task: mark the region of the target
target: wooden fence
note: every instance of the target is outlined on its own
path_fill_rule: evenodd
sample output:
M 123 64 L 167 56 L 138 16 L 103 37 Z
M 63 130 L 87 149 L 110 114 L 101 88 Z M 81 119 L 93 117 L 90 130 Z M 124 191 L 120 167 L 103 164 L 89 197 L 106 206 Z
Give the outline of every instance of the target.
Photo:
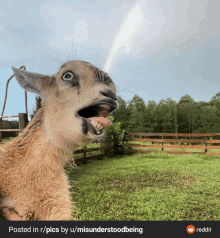
M 130 148 L 129 151 L 135 153 L 143 153 L 162 152 L 170 154 L 195 154 L 216 155 L 220 155 L 220 153 L 208 152 L 208 150 L 216 150 L 216 149 L 220 150 L 220 133 L 214 133 L 192 134 L 183 133 L 178 134 L 172 133 L 125 133 L 125 139 L 126 143 L 125 145 Z M 182 151 L 170 151 L 173 149 L 195 149 L 204 150 L 204 152 Z M 143 150 L 139 149 L 141 147 L 147 148 L 150 150 Z M 140 144 L 128 143 L 129 142 L 141 142 Z M 150 142 L 153 144 L 145 144 L 142 142 Z M 175 137 L 175 139 L 165 138 L 166 137 Z M 158 148 L 162 150 L 153 150 L 154 148 Z M 160 137 L 155 139 L 149 137 Z M 181 137 L 189 137 L 185 139 Z M 138 148 L 138 150 L 134 149 L 132 148 Z M 197 139 L 193 139 L 195 136 Z M 219 137 L 215 139 L 212 138 Z M 199 140 L 198 138 L 203 138 Z
M 74 151 L 74 155 L 83 153 L 83 156 L 80 157 L 74 156 L 75 158 L 73 159 L 78 160 L 82 160 L 84 164 L 86 160 L 95 159 L 100 159 L 104 157 L 111 157 L 117 154 L 119 154 L 118 150 L 121 146 L 120 144 L 116 144 L 113 136 L 111 140 L 108 140 L 108 145 L 103 146 L 103 143 L 99 143 L 99 147 L 93 148 L 87 148 L 86 145 L 83 149 L 79 149 Z M 97 152 L 96 154 L 92 155 L 88 155 L 86 154 L 90 152 Z M 96 141 L 92 143 L 97 143 Z
M 18 115 L 6 116 L 1 116 L 0 119 L 0 144 L 2 144 L 5 142 L 2 142 L 2 132 L 19 132 L 19 133 L 25 128 L 28 123 L 28 118 L 27 113 L 18 113 Z M 2 119 L 5 118 L 9 118 L 11 117 L 18 117 L 19 119 L 19 129 L 2 129 Z
M 74 158 L 76 160 L 81 160 L 84 164 L 86 160 L 95 159 L 100 159 L 104 157 L 111 157 L 115 155 L 120 153 L 119 150 L 119 149 L 121 146 L 115 139 L 113 135 L 112 138 L 106 143 L 105 141 L 105 145 L 104 147 L 104 143 L 99 143 L 98 142 L 99 141 L 93 141 L 92 144 L 97 144 L 97 143 L 100 145 L 97 147 L 91 148 L 87 148 L 86 146 L 83 148 L 75 150 L 73 154 L 75 155 Z M 15 131 L 20 132 L 23 130 L 15 129 L 7 129 L 8 132 L 9 131 Z M 96 152 L 94 153 L 92 153 L 94 155 L 89 155 L 87 154 L 92 152 Z M 0 144 L 3 144 L 8 142 L 0 142 Z M 2 131 L 6 131 L 6 130 L 0 130 L 0 132 Z M 83 154 L 83 157 L 82 155 L 78 156 L 79 154 Z

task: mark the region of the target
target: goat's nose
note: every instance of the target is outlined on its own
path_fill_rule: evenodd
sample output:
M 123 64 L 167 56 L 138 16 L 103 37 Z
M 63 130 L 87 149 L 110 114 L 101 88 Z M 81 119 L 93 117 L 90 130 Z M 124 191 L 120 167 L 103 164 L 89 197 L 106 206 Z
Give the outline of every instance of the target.
M 105 96 L 108 97 L 109 97 L 117 101 L 118 101 L 118 98 L 116 97 L 116 93 L 114 92 L 110 89 L 103 89 L 105 90 L 101 90 L 100 93 Z

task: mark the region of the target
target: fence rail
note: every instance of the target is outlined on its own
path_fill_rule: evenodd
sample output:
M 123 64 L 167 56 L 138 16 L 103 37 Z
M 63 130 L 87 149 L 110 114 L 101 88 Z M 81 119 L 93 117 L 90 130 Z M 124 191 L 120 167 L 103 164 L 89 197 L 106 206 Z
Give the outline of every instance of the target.
M 19 113 L 18 115 L 8 116 L 1 116 L 0 119 L 0 144 L 2 144 L 5 142 L 2 142 L 2 132 L 17 132 L 21 133 L 24 128 L 25 128 L 28 123 L 28 115 L 25 113 Z M 19 129 L 2 129 L 2 118 L 9 118 L 12 117 L 18 117 L 19 119 Z
M 78 154 L 83 153 L 83 157 L 78 157 L 77 159 L 77 155 L 75 158 L 77 160 L 83 160 L 84 164 L 86 160 L 95 159 L 100 159 L 104 157 L 107 157 L 115 155 L 115 150 L 116 152 L 118 150 L 114 148 L 115 146 L 114 139 L 108 141 L 109 146 L 103 146 L 103 144 L 102 143 L 98 143 L 101 145 L 99 147 L 93 148 L 87 148 L 86 146 L 82 149 L 75 150 L 74 153 L 75 155 Z M 97 152 L 101 154 L 87 155 L 85 155 L 89 152 Z M 118 149 L 120 147 L 122 146 L 119 144 L 117 144 Z M 112 146 L 111 144 L 112 142 Z
M 133 135 L 142 136 L 174 136 L 181 137 L 179 136 L 184 137 L 200 137 L 211 136 L 209 137 L 214 136 L 220 136 L 220 133 L 141 133 L 133 132 L 135 133 L 127 132 L 124 134 L 128 135 L 133 136 L 131 135 L 135 136 Z
M 114 138 L 113 138 L 109 140 L 108 139 L 108 143 L 104 142 L 109 145 L 107 145 L 103 146 L 103 143 L 99 143 L 99 147 L 91 148 L 87 148 L 86 145 L 83 149 L 79 149 L 75 150 L 73 154 L 76 155 L 74 159 L 78 161 L 78 160 L 83 161 L 84 164 L 86 160 L 96 159 L 100 159 L 104 157 L 110 157 L 116 154 L 116 153 L 121 146 L 120 144 L 116 144 Z M 87 154 L 91 152 L 98 152 L 92 155 L 89 155 Z M 0 142 L 0 144 L 9 143 L 7 142 Z M 80 154 L 83 154 L 83 156 L 76 156 Z M 97 143 L 97 141 L 95 141 L 91 143 Z
M 216 136 L 220 137 L 220 133 L 202 133 L 198 134 L 198 133 L 193 134 L 183 133 L 175 134 L 177 133 L 131 133 L 127 132 L 125 135 L 126 146 L 128 147 L 130 152 L 137 153 L 143 153 L 162 152 L 170 154 L 197 154 L 216 155 L 220 155 L 220 153 L 207 151 L 210 150 L 220 150 L 220 140 L 218 139 L 206 139 L 209 137 L 216 137 Z M 166 149 L 193 149 L 204 150 L 204 152 L 184 151 L 171 151 Z M 184 138 L 177 139 L 180 137 L 206 137 L 203 139 L 182 139 Z M 144 150 L 138 148 L 144 148 L 161 149 L 160 151 L 156 150 Z M 164 139 L 164 137 L 177 137 L 174 139 Z M 162 139 L 154 139 L 148 137 L 162 137 Z M 128 143 L 129 142 L 141 142 L 142 144 Z M 144 142 L 150 142 L 153 144 L 143 144 Z M 138 135 L 141 138 L 133 138 Z M 182 145 L 182 143 L 190 144 L 188 145 Z M 219 144 L 214 146 L 211 144 Z M 193 146 L 192 143 L 197 143 Z
M 0 119 L 5 118 L 18 117 L 18 115 L 11 115 L 7 116 L 1 116 Z

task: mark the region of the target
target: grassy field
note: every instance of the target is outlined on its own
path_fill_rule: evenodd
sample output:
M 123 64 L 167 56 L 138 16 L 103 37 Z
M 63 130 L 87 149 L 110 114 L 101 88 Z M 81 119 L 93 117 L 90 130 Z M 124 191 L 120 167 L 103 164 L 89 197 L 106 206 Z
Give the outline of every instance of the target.
M 80 164 L 76 159 L 77 167 L 73 169 L 67 166 L 66 170 L 68 174 L 72 187 L 72 195 L 74 203 L 74 210 L 75 218 L 79 220 L 151 220 L 155 221 L 162 220 L 220 220 L 220 176 L 219 172 L 220 164 L 220 156 L 191 155 L 173 155 L 162 153 L 151 153 L 149 154 L 138 154 L 123 156 L 118 156 L 106 159 L 89 161 L 87 164 Z M 4 219 L 0 216 L 0 220 Z M 92 144 L 87 147 L 92 147 Z
M 11 137 L 9 138 L 4 138 L 3 137 L 2 142 L 8 142 L 14 139 L 16 137 Z
M 93 161 L 85 165 L 80 165 L 74 169 L 67 169 L 71 181 L 73 186 L 73 198 L 76 207 L 75 216 L 78 220 L 180 220 L 220 220 L 220 177 L 219 172 L 220 162 L 219 157 L 214 156 L 196 155 L 171 155 L 159 153 L 155 154 L 139 154 L 128 156 L 120 156 L 113 158 L 100 161 Z

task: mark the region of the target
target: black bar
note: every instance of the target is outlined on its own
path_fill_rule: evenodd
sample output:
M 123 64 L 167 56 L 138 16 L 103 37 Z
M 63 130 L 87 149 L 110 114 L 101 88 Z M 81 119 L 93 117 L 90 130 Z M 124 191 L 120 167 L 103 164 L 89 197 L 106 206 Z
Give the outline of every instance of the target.
M 36 237 L 92 237 L 90 236 L 99 237 L 147 237 L 170 237 L 168 238 L 177 237 L 192 237 L 191 236 L 203 237 L 202 233 L 206 237 L 219 237 L 220 231 L 220 221 L 34 221 L 0 221 L 0 227 L 1 237 L 33 237 L 29 235 L 36 235 Z M 192 227 L 192 229 L 187 230 L 193 232 L 192 234 L 188 233 L 186 229 Z

